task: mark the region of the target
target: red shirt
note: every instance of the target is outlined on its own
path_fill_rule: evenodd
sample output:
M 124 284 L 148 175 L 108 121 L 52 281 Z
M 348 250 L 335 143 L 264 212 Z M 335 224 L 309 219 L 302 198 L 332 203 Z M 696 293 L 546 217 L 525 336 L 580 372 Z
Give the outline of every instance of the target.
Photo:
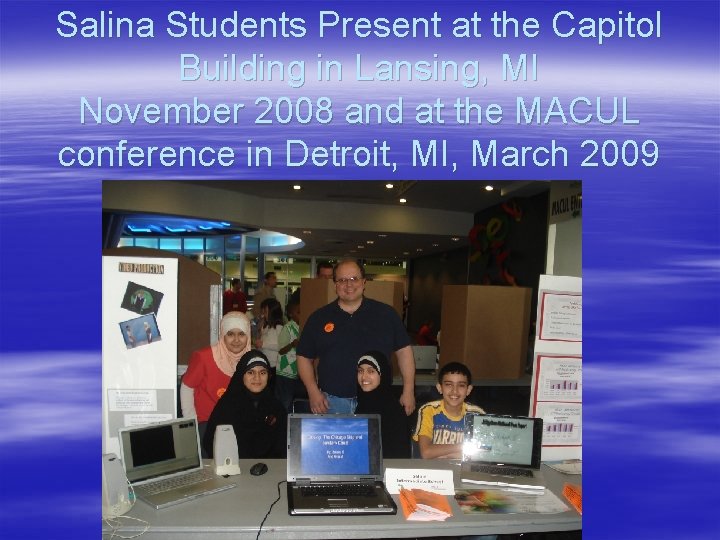
M 428 325 L 423 325 L 419 330 L 416 339 L 418 345 L 437 345 L 437 339 L 432 335 L 432 331 Z
M 220 397 L 224 394 L 231 378 L 223 373 L 217 366 L 213 358 L 211 348 L 209 347 L 193 352 L 187 370 L 181 381 L 187 386 L 194 389 L 194 403 L 198 422 L 206 422 Z
M 247 301 L 246 296 L 243 291 L 234 292 L 231 288 L 223 293 L 223 315 L 224 315 L 231 311 L 239 311 L 244 313 L 247 312 Z

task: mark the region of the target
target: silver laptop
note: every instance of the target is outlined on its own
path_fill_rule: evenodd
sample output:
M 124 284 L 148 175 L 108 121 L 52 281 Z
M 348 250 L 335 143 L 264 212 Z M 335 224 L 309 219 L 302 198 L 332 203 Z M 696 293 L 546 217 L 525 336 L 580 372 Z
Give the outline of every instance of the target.
M 542 491 L 546 486 L 540 469 L 543 426 L 542 418 L 535 418 L 481 414 L 468 414 L 465 419 L 465 432 L 463 446 L 463 457 L 461 471 L 461 479 L 464 483 Z
M 427 370 L 432 370 L 436 369 L 437 361 L 437 346 L 431 345 L 422 346 L 420 345 L 412 345 L 412 350 L 415 362 L 416 369 Z
M 119 429 L 120 451 L 127 478 L 137 497 L 155 508 L 160 509 L 200 497 L 233 488 L 237 484 L 215 475 L 213 466 L 204 467 L 201 457 L 198 427 L 196 418 L 181 418 L 164 422 L 123 428 Z
M 287 485 L 288 509 L 289 515 L 324 515 L 395 514 L 397 509 L 383 482 L 383 466 L 379 415 L 336 415 L 290 414 L 288 420 Z

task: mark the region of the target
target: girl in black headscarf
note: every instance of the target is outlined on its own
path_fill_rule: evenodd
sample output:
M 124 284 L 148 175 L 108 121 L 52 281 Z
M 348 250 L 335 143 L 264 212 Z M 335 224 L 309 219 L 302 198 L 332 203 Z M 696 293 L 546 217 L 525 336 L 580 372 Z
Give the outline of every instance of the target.
M 226 390 L 211 413 L 203 442 L 204 447 L 209 456 L 213 457 L 213 446 L 216 427 L 223 424 L 232 424 L 236 436 L 240 458 L 286 458 L 287 422 L 286 410 L 274 395 L 268 386 L 271 370 L 267 357 L 259 350 L 250 350 L 242 356 Z
M 362 355 L 358 361 L 357 380 L 358 378 L 357 407 L 354 413 L 361 414 L 379 414 L 381 418 L 381 433 L 383 453 L 383 458 L 410 458 L 410 433 L 406 414 L 403 407 L 392 391 L 392 377 L 391 366 L 383 353 L 378 351 L 371 351 Z

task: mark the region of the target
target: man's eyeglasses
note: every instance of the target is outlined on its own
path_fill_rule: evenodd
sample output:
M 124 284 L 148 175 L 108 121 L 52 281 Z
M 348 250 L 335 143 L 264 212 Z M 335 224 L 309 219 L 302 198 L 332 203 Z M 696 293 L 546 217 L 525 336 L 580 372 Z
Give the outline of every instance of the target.
M 337 278 L 335 281 L 336 284 L 344 285 L 350 283 L 350 284 L 354 284 L 359 283 L 362 279 L 361 277 L 353 276 L 354 277 L 344 278 Z

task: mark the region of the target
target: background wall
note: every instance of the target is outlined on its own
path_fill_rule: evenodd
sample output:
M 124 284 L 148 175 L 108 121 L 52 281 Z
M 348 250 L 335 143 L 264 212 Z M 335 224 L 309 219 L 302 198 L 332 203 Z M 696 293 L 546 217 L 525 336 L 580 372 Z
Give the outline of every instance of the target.
M 440 321 L 443 284 L 467 284 L 468 256 L 467 249 L 459 249 L 436 256 L 421 257 L 412 260 L 410 275 L 410 288 L 407 327 L 409 332 L 414 335 L 426 320 L 433 320 L 436 330 L 440 330 Z
M 475 214 L 473 229 L 468 233 L 474 239 L 469 250 L 461 249 L 440 255 L 413 259 L 410 271 L 410 301 L 407 325 L 410 333 L 414 334 L 425 320 L 434 320 L 435 329 L 439 330 L 442 299 L 442 287 L 447 284 L 456 285 L 482 284 L 491 285 L 514 285 L 533 288 L 531 313 L 535 313 L 539 277 L 545 270 L 548 224 L 548 193 L 544 192 L 531 197 L 514 199 L 510 204 L 498 205 Z M 568 264 L 580 265 L 576 249 L 572 248 L 567 251 Z M 558 245 L 565 241 L 558 238 Z

